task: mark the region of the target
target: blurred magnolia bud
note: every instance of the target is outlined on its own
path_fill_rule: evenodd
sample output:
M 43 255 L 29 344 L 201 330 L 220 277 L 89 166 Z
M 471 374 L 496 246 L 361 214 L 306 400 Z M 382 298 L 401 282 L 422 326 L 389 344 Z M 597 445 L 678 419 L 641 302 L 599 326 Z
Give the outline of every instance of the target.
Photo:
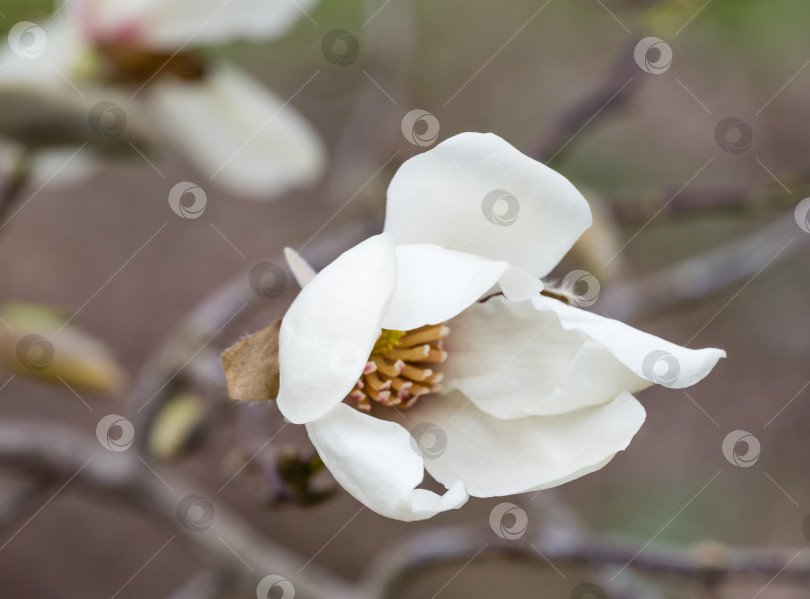
M 192 394 L 182 394 L 167 401 L 154 419 L 148 442 L 150 454 L 160 459 L 172 459 L 190 447 L 196 435 L 206 418 L 207 414 L 206 404 L 199 396 Z
M 65 315 L 53 307 L 23 303 L 13 303 L 0 307 L 0 364 L 14 373 L 60 385 L 66 384 L 73 388 L 113 395 L 119 394 L 125 385 L 126 376 L 108 348 L 101 342 L 67 322 Z

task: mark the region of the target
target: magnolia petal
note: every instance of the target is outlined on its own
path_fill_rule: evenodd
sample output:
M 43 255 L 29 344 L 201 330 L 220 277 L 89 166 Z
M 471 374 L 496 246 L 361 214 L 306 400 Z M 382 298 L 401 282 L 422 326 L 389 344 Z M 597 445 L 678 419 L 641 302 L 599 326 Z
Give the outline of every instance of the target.
M 443 389 L 446 394 L 455 389 L 460 390 L 480 409 L 498 418 L 510 419 L 536 415 L 553 415 L 607 402 L 624 390 L 635 392 L 649 386 L 648 382 L 638 377 L 603 347 L 579 332 L 564 329 L 554 312 L 537 310 L 530 302 L 512 302 L 499 296 L 472 306 L 450 323 L 452 333 L 444 342 L 450 358 L 443 366 L 445 377 Z
M 434 478 L 448 488 L 461 482 L 471 496 L 481 497 L 502 496 L 557 486 L 603 467 L 618 452 L 626 448 L 645 420 L 645 410 L 630 393 L 622 392 L 608 403 L 554 416 L 536 416 L 510 420 L 497 419 L 479 410 L 458 392 L 442 397 L 426 398 L 406 413 L 407 427 L 415 433 L 427 423 L 434 425 L 433 436 L 441 436 L 442 444 L 433 443 L 429 459 L 425 458 L 425 467 Z
M 360 412 L 344 404 L 339 404 L 323 417 L 306 424 L 309 437 L 324 463 L 337 481 L 354 497 L 376 513 L 403 521 L 413 521 L 427 519 L 441 512 L 460 507 L 467 501 L 468 495 L 461 483 L 454 482 L 443 496 L 430 491 L 416 488 L 424 478 L 423 458 L 417 453 L 418 448 L 405 428 L 393 422 L 382 420 Z
M 82 56 L 88 52 L 88 44 L 82 37 L 80 31 L 68 16 L 63 14 L 57 16 L 41 26 L 30 22 L 21 22 L 16 24 L 0 48 L 0 89 L 15 85 L 27 85 L 68 90 L 75 96 L 80 96 L 70 85 L 75 85 L 76 78 L 74 70 Z
M 395 175 L 389 187 L 385 230 L 392 234 L 397 244 L 431 243 L 497 260 L 505 260 L 538 277 L 547 275 L 591 223 L 591 215 L 586 200 L 565 177 L 525 155 L 495 134 L 463 133 L 443 142 L 432 149 L 405 162 Z
M 292 273 L 300 287 L 302 288 L 312 281 L 317 274 L 314 268 L 297 252 L 291 248 L 285 247 L 284 252 L 285 258 Z
M 370 238 L 347 251 L 319 273 L 300 293 L 282 320 L 279 338 L 280 382 L 278 405 L 285 418 L 299 424 L 320 418 L 345 398 L 359 378 L 381 330 L 380 321 L 395 285 L 396 263 L 393 243 L 389 235 L 382 234 Z
M 496 283 L 509 266 L 506 262 L 496 262 L 470 254 L 445 249 L 434 245 L 397 245 L 397 281 L 391 302 L 382 320 L 382 328 L 398 330 L 410 330 L 429 324 L 441 323 L 457 315 L 475 302 Z
M 506 298 L 513 301 L 523 301 L 539 295 L 544 286 L 541 280 L 522 269 L 514 266 L 510 266 L 503 275 L 499 282 L 500 287 Z
M 150 88 L 150 103 L 164 127 L 202 171 L 215 181 L 253 199 L 269 199 L 299 186 L 314 183 L 324 171 L 326 151 L 320 137 L 300 114 L 257 81 L 234 67 L 219 66 L 200 82 L 187 82 L 176 80 L 160 80 Z
M 726 357 L 726 352 L 715 348 L 693 349 L 683 347 L 636 329 L 624 323 L 573 307 L 554 299 L 542 296 L 532 300 L 533 305 L 538 309 L 556 314 L 565 330 L 578 332 L 602 345 L 619 361 L 639 377 L 651 383 L 678 389 L 694 385 L 708 375 L 720 359 Z
M 139 45 L 156 49 L 171 50 L 182 47 L 195 47 L 222 43 L 238 39 L 266 40 L 279 36 L 287 31 L 315 4 L 314 0 L 188 0 L 77 0 L 78 10 L 83 23 L 91 34 L 106 39 L 123 38 L 129 40 L 134 38 Z

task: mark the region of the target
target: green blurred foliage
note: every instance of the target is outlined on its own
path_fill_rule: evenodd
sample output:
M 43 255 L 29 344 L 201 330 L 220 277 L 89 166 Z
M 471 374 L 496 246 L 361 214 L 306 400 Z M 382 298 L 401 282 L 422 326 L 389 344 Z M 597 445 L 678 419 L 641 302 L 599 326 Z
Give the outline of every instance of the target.
M 0 0 L 0 31 L 5 35 L 17 22 L 27 20 L 36 22 L 46 18 L 53 12 L 55 4 L 53 0 Z

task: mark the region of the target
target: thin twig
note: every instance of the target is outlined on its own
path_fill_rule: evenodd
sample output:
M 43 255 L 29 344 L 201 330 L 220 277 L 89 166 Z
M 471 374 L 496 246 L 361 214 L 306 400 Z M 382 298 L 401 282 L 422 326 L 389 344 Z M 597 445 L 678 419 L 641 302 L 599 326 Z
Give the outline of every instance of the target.
M 0 466 L 37 476 L 61 480 L 71 478 L 71 487 L 124 504 L 143 514 L 153 524 L 174 532 L 201 560 L 236 588 L 255 592 L 257 581 L 270 573 L 286 577 L 295 586 L 297 595 L 340 599 L 393 596 L 392 590 L 428 569 L 466 562 L 477 555 L 479 560 L 512 558 L 546 567 L 546 559 L 557 567 L 613 566 L 617 572 L 629 566 L 636 571 L 712 583 L 732 577 L 762 580 L 778 577 L 778 582 L 805 583 L 810 580 L 810 555 L 795 549 L 778 549 L 651 545 L 639 548 L 638 544 L 560 530 L 527 534 L 515 541 L 498 538 L 489 528 L 454 526 L 422 530 L 383 554 L 358 589 L 258 534 L 253 528 L 222 505 L 208 498 L 213 516 L 204 526 L 186 527 L 178 516 L 178 504 L 194 492 L 176 474 L 162 473 L 161 478 L 172 481 L 170 487 L 139 463 L 132 453 L 100 453 L 99 445 L 74 433 L 50 425 L 20 422 L 0 423 Z
M 673 218 L 693 216 L 704 216 L 708 213 L 729 213 L 736 216 L 747 215 L 759 217 L 782 211 L 795 205 L 797 201 L 796 197 L 785 193 L 783 188 L 777 184 L 770 184 L 753 193 L 748 187 L 736 185 L 688 188 L 683 190 L 673 198 L 672 190 L 665 191 L 657 196 L 615 196 L 607 203 L 616 222 L 623 224 L 634 224 L 647 221 L 654 215 Z M 785 185 L 803 197 L 810 187 L 810 172 L 780 178 Z
M 417 575 L 423 576 L 427 570 L 464 563 L 476 554 L 479 562 L 497 559 L 509 559 L 547 567 L 547 562 L 553 563 L 556 568 L 610 566 L 617 572 L 628 564 L 636 571 L 650 574 L 670 576 L 699 582 L 721 580 L 732 576 L 744 579 L 768 580 L 779 573 L 778 582 L 805 583 L 810 580 L 810 554 L 797 557 L 798 549 L 773 549 L 717 547 L 708 552 L 700 547 L 649 546 L 641 552 L 636 544 L 592 536 L 528 534 L 518 540 L 506 540 L 495 535 L 489 528 L 471 527 L 445 527 L 424 530 L 385 553 L 372 565 L 362 587 L 372 597 L 395 597 L 395 589 L 404 589 Z
M 186 526 L 177 512 L 181 501 L 200 492 L 172 473 L 161 473 L 161 480 L 138 461 L 131 449 L 123 453 L 106 452 L 100 445 L 75 433 L 47 424 L 6 421 L 0 424 L 0 466 L 55 480 L 65 480 L 72 477 L 70 487 L 128 506 L 145 516 L 150 523 L 172 532 L 199 558 L 203 565 L 216 571 L 234 587 L 242 590 L 245 596 L 255 595 L 258 582 L 265 576 L 273 574 L 285 577 L 294 585 L 298 596 L 306 597 L 352 599 L 361 597 L 345 582 L 299 556 L 265 538 L 243 519 L 209 497 L 201 499 L 209 502 L 211 519 L 197 526 Z
M 540 161 L 546 163 L 561 157 L 572 148 L 572 139 L 577 137 L 580 131 L 611 114 L 631 100 L 641 88 L 644 78 L 634 59 L 634 50 L 639 38 L 634 37 L 622 50 L 605 79 L 595 90 L 568 108 L 557 118 L 553 119 L 551 130 L 527 153 Z
M 726 288 L 736 282 L 747 282 L 763 268 L 785 260 L 810 244 L 810 236 L 799 228 L 791 211 L 750 235 L 723 245 L 708 252 L 679 262 L 623 284 L 616 284 L 603 292 L 596 306 L 598 310 L 620 320 L 633 320 L 661 313 L 678 305 L 703 299 Z
M 540 519 L 541 525 L 546 532 L 551 535 L 560 534 L 566 536 L 575 535 L 588 536 L 592 533 L 585 522 L 561 497 L 558 489 L 548 489 L 531 497 L 530 504 Z M 607 594 L 612 599 L 663 599 L 662 595 L 651 585 L 637 576 L 633 570 L 627 569 L 618 577 L 614 576 L 616 570 L 604 565 L 599 565 L 594 569 L 593 578 Z

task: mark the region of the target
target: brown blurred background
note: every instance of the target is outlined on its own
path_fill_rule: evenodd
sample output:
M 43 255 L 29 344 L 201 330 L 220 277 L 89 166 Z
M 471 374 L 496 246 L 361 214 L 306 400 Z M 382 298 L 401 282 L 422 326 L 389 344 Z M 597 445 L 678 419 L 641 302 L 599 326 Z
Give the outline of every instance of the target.
M 585 126 L 552 165 L 600 201 L 664 201 L 712 158 L 689 187 L 742 186 L 754 195 L 776 184 L 765 166 L 790 189 L 777 191 L 776 207 L 659 215 L 622 252 L 628 280 L 757 230 L 810 194 L 807 188 L 790 181 L 807 170 L 810 79 L 807 3 L 800 0 L 743 1 L 683 2 L 551 2 L 530 20 L 541 4 L 530 0 L 469 0 L 360 2 L 323 2 L 284 39 L 265 45 L 238 44 L 220 50 L 287 98 L 318 68 L 322 72 L 292 102 L 327 139 L 340 172 L 328 175 L 327 184 L 269 203 L 234 198 L 207 181 L 208 207 L 199 220 L 179 220 L 167 206 L 167 193 L 176 181 L 205 179 L 168 150 L 157 162 L 165 180 L 140 158 L 107 163 L 97 177 L 66 187 L 25 188 L 18 202 L 32 198 L 0 233 L 0 301 L 42 302 L 74 310 L 93 297 L 74 322 L 109 346 L 131 378 L 189 310 L 224 282 L 290 245 L 297 248 L 317 232 L 321 242 L 346 222 L 380 214 L 388 181 L 399 163 L 420 150 L 402 137 L 399 119 L 413 107 L 428 110 L 441 121 L 440 140 L 462 131 L 494 131 L 523 150 L 535 147 L 566 108 L 598 86 L 633 36 L 656 35 L 669 41 L 675 59 L 665 74 L 636 73 L 644 87 L 618 110 Z M 603 470 L 562 487 L 561 496 L 594 530 L 647 542 L 717 473 L 721 473 L 656 539 L 681 543 L 716 540 L 732 544 L 808 546 L 801 525 L 810 512 L 809 390 L 798 393 L 810 378 L 810 255 L 804 251 L 703 299 L 632 324 L 680 344 L 700 331 L 691 346 L 725 348 L 729 355 L 706 380 L 687 392 L 654 388 L 640 395 L 649 419 L 630 447 Z M 166 542 L 167 534 L 136 514 L 113 504 L 90 501 L 68 488 L 19 531 L 22 521 L 5 528 L 0 551 L 0 588 L 4 597 L 110 598 Z M 267 509 L 264 481 L 243 472 L 219 496 L 260 531 L 349 579 L 358 577 L 381 548 L 419 528 L 447 522 L 485 522 L 496 500 L 477 500 L 425 523 L 407 524 L 378 517 L 344 494 L 318 507 Z M 0 390 L 0 419 L 25 417 L 74 427 L 91 438 L 102 414 L 127 412 L 116 400 L 82 393 L 92 412 L 65 388 L 16 377 Z M 571 569 L 564 581 L 550 569 L 490 562 L 468 567 L 442 591 L 441 597 L 568 597 L 582 573 Z M 212 495 L 232 476 L 225 459 L 234 444 L 234 406 L 217 413 L 212 429 L 196 451 L 164 467 L 181 470 Z M 179 544 L 171 544 L 124 588 L 121 599 L 166 596 L 197 568 Z M 749 431 L 761 441 L 761 457 L 752 468 L 733 467 L 720 452 L 724 436 L 736 429 Z M 338 27 L 360 39 L 360 56 L 351 66 L 333 66 L 321 52 L 322 37 Z M 715 125 L 730 115 L 750 125 L 754 142 L 740 155 L 722 151 L 715 139 Z M 268 299 L 266 307 L 226 329 L 214 343 L 218 351 L 279 314 L 285 307 Z M 0 27 L 47 16 L 47 3 L 0 1 Z M 408 597 L 431 597 L 454 574 L 449 568 L 414 581 Z M 810 591 L 772 584 L 759 598 L 809 597 Z M 665 597 L 696 597 L 696 588 L 663 580 Z M 337 210 L 399 148 L 399 155 L 332 220 Z M 729 597 L 754 597 L 762 582 L 725 587 Z M 163 223 L 169 223 L 116 277 L 104 284 Z M 634 236 L 646 219 L 621 226 L 620 244 Z M 303 442 L 303 431 L 290 427 L 277 442 Z M 574 253 L 560 269 L 562 274 L 582 263 Z M 386 49 L 402 52 L 400 61 L 385 54 Z M 605 293 L 617 280 L 602 280 Z M 526 506 L 528 495 L 511 499 Z

